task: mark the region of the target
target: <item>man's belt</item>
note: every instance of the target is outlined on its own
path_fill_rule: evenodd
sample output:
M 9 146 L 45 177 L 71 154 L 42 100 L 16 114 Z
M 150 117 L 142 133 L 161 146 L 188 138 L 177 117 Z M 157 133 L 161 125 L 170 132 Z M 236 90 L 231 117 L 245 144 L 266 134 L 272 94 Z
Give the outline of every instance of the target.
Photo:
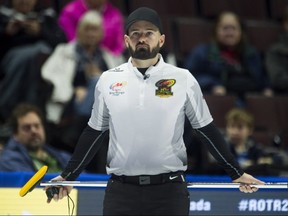
M 184 173 L 181 171 L 177 171 L 179 172 L 173 172 L 155 175 L 146 175 L 130 176 L 126 176 L 124 175 L 120 176 L 113 174 L 111 175 L 111 179 L 122 182 L 122 183 L 126 183 L 138 185 L 149 185 L 162 184 L 170 182 L 185 182 L 185 180 Z

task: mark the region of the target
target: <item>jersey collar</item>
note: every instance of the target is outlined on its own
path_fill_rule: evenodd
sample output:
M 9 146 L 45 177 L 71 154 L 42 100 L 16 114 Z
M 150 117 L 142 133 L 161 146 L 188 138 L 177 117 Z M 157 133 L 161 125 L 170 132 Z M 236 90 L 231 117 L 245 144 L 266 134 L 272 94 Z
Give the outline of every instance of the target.
M 151 66 L 147 69 L 145 74 L 147 75 L 149 74 L 150 76 L 156 73 L 161 70 L 161 69 L 164 65 L 165 63 L 163 58 L 161 54 L 159 54 L 159 60 L 157 64 L 152 66 Z M 136 68 L 138 67 L 134 67 L 132 63 L 132 57 L 130 57 L 128 61 L 128 64 L 129 70 L 134 72 L 136 76 L 143 78 L 143 76 L 141 72 Z

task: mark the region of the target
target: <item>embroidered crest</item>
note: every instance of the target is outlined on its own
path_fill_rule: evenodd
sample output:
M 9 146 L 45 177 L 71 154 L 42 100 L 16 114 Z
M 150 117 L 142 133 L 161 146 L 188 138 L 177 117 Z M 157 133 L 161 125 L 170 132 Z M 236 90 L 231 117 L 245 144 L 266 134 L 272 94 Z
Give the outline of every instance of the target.
M 164 80 L 160 80 L 154 85 L 159 89 L 156 89 L 155 95 L 160 97 L 162 98 L 166 98 L 172 96 L 173 96 L 173 92 L 171 90 L 172 86 L 176 83 L 176 80 L 174 79 L 162 79 Z
M 116 82 L 111 84 L 109 88 L 110 88 L 111 91 L 109 93 L 110 95 L 117 96 L 121 95 L 125 93 L 124 88 L 127 84 L 127 81 L 124 81 L 120 82 Z

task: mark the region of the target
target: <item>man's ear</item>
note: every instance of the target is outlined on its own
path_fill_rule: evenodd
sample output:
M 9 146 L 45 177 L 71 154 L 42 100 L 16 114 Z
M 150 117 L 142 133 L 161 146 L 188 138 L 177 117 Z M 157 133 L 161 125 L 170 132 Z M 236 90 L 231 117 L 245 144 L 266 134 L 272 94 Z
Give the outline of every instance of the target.
M 130 40 L 128 35 L 125 34 L 124 36 L 124 40 L 126 48 L 130 47 L 129 46 L 129 40 Z
M 159 44 L 161 48 L 164 44 L 165 42 L 165 36 L 166 35 L 162 34 L 159 39 Z

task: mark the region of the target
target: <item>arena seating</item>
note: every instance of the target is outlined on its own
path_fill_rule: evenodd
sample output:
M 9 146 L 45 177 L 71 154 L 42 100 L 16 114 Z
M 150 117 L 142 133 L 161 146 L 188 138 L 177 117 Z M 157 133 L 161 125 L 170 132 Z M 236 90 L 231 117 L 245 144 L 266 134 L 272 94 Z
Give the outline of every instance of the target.
M 170 19 L 171 31 L 171 35 L 173 39 L 174 47 L 173 45 L 173 50 L 178 60 L 178 61 L 182 62 L 184 58 L 196 45 L 204 42 L 208 42 L 210 38 L 212 35 L 212 22 L 201 18 L 199 18 L 177 17 L 177 18 Z
M 272 20 L 254 20 L 246 19 L 245 22 L 246 31 L 248 38 L 252 45 L 256 47 L 263 54 L 265 53 L 274 41 L 276 41 L 279 36 L 280 32 L 281 34 L 282 29 L 281 25 L 277 22 Z
M 281 21 L 283 14 L 283 10 L 288 4 L 288 0 L 270 0 L 269 2 L 268 0 L 268 4 L 267 6 L 269 10 L 270 17 L 269 18 L 277 21 Z
M 217 0 L 217 3 L 213 4 L 212 5 L 211 0 L 200 0 L 201 15 L 205 17 L 214 18 L 220 13 L 223 11 L 228 11 L 226 10 L 232 11 L 240 15 L 241 18 L 250 19 L 266 19 L 268 16 L 268 10 L 266 0 L 253 0 L 253 5 L 255 5 L 255 7 L 254 8 L 251 4 L 251 0 Z
M 235 107 L 236 107 L 236 97 L 232 95 L 221 96 L 217 96 L 205 94 L 204 97 L 209 108 L 212 116 L 213 116 L 214 122 L 219 129 L 224 130 L 225 128 L 226 123 L 225 122 L 225 116 L 228 111 Z

